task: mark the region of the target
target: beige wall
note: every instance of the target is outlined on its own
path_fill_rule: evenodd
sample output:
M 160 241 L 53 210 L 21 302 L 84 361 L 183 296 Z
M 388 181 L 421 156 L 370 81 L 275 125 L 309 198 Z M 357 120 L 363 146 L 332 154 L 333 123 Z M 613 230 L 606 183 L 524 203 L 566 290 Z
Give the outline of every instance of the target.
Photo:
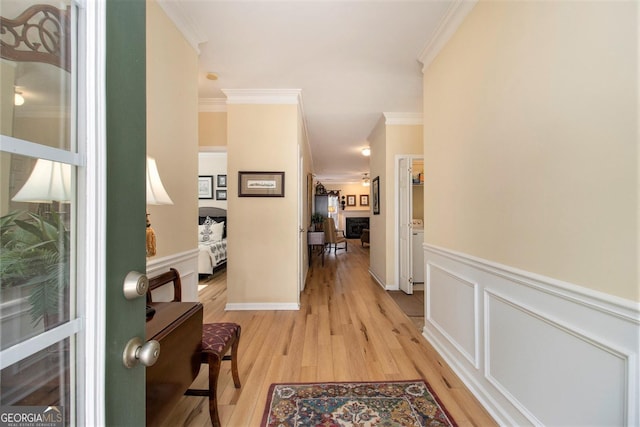
M 174 204 L 169 206 L 148 206 L 151 222 L 157 237 L 157 258 L 195 249 L 197 240 L 197 210 L 198 134 L 197 54 L 154 0 L 147 0 L 147 154 L 156 159 L 162 181 Z
M 380 189 L 383 202 L 381 209 L 385 209 L 385 232 L 388 237 L 385 244 L 386 284 L 398 284 L 397 280 L 395 244 L 398 238 L 397 227 L 398 218 L 396 216 L 395 208 L 397 204 L 396 183 L 396 155 L 418 155 L 423 153 L 423 125 L 406 125 L 390 124 L 388 120 L 386 125 L 385 168 L 384 180 L 381 175 Z
M 228 119 L 228 216 L 234 219 L 229 223 L 228 258 L 227 270 L 228 304 L 258 303 L 294 304 L 298 302 L 298 223 L 298 150 L 300 131 L 298 105 L 260 105 L 230 104 L 227 111 Z M 238 197 L 238 186 L 237 177 L 239 171 L 285 171 L 285 197 Z
M 386 286 L 397 286 L 397 273 L 395 269 L 395 245 L 397 237 L 397 219 L 395 215 L 396 201 L 396 193 L 395 164 L 397 155 L 422 154 L 422 146 L 423 136 L 422 125 L 393 124 L 394 120 L 382 117 L 368 138 L 370 143 L 371 151 L 370 166 L 372 180 L 379 175 L 380 180 L 380 194 L 381 198 L 380 215 L 372 215 L 370 221 L 370 238 L 371 242 L 370 257 L 370 268 L 373 274 Z M 401 117 L 394 112 L 393 117 Z
M 198 136 L 199 145 L 202 147 L 219 147 L 226 146 L 227 142 L 227 112 L 198 112 L 199 121 L 198 126 L 199 131 Z
M 636 2 L 479 2 L 424 75 L 425 156 L 427 185 L 425 201 L 425 240 L 429 243 L 636 301 L 640 300 L 638 278 L 639 240 L 638 179 L 638 6 Z
M 309 230 L 311 211 L 308 207 L 313 204 L 308 202 L 313 198 L 314 190 L 313 185 L 309 188 L 307 179 L 313 182 L 312 174 L 313 170 L 313 162 L 311 154 L 310 147 L 305 126 L 304 117 L 298 116 L 298 138 L 300 154 L 302 158 L 302 168 L 299 185 L 301 186 L 302 196 L 301 207 L 302 221 L 301 226 L 303 230 Z M 305 232 L 302 237 L 300 251 L 303 259 L 302 266 L 301 279 L 304 287 L 309 269 L 307 245 L 307 237 Z
M 381 203 L 380 215 L 374 215 L 371 209 L 370 226 L 370 270 L 373 275 L 386 286 L 387 282 L 387 265 L 386 261 L 387 251 L 387 241 L 391 239 L 386 233 L 386 223 L 388 208 L 385 203 Z M 370 173 L 373 186 L 373 179 L 379 175 L 381 184 L 386 181 L 386 134 L 385 121 L 383 116 L 378 122 L 372 131 L 368 138 L 371 150 L 370 161 Z M 373 196 L 371 202 L 373 208 Z

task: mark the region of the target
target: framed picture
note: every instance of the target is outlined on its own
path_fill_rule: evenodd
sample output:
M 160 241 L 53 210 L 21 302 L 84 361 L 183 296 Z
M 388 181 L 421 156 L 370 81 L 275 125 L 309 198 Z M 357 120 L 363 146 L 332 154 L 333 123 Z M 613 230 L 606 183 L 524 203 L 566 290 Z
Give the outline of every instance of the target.
M 347 206 L 356 206 L 356 196 L 354 195 L 347 195 Z
M 213 176 L 198 176 L 198 199 L 213 199 L 213 191 L 214 187 L 213 182 Z
M 227 200 L 227 190 L 225 189 L 217 189 L 216 192 L 216 199 L 219 200 Z
M 217 187 L 220 188 L 226 188 L 227 186 L 227 175 L 217 175 Z
M 238 197 L 284 197 L 284 186 L 285 172 L 268 172 L 240 171 L 238 174 Z
M 380 213 L 380 189 L 379 176 L 378 176 L 372 180 L 372 193 L 373 213 L 375 215 L 379 215 Z
M 360 205 L 361 206 L 369 206 L 369 195 L 360 195 L 360 201 L 359 199 Z

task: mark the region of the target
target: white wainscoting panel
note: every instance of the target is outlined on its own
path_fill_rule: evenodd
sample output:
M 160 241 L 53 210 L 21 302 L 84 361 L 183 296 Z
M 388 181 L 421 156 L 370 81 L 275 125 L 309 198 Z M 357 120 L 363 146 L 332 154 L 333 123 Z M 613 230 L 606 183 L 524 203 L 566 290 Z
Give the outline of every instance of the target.
M 433 279 L 427 285 L 425 304 L 426 313 L 425 321 L 439 331 L 455 347 L 457 351 L 471 363 L 475 368 L 479 368 L 478 349 L 479 341 L 478 330 L 478 301 L 477 284 L 468 280 L 434 264 L 430 264 L 426 267 L 428 275 Z M 451 302 L 446 304 L 442 302 Z
M 550 317 L 527 308 L 521 304 L 487 290 L 485 318 L 486 358 L 486 377 L 492 384 L 512 401 L 533 422 L 545 425 L 625 425 L 626 378 L 628 374 L 628 356 L 598 341 L 555 321 Z M 573 394 L 567 395 L 567 389 L 573 389 Z M 556 384 L 564 385 L 560 387 L 548 387 Z
M 147 258 L 147 277 L 151 278 L 167 271 L 171 268 L 175 268 L 180 274 L 182 289 L 182 300 L 186 302 L 198 302 L 198 292 L 197 288 L 198 282 L 198 249 L 196 249 L 160 258 Z M 173 296 L 173 289 L 167 285 L 153 291 L 153 301 L 170 301 Z
M 639 364 L 640 342 L 640 304 L 578 286 L 430 245 L 424 245 L 426 270 L 424 335 L 496 420 L 502 425 L 597 426 L 639 426 L 640 374 Z

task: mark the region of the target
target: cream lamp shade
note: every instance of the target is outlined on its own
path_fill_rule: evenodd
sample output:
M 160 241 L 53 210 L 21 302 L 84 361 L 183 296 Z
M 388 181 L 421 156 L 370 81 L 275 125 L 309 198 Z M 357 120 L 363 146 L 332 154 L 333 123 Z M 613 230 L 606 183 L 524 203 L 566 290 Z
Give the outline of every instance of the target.
M 155 159 L 147 156 L 146 179 L 146 201 L 147 205 L 173 205 L 173 202 L 162 184 Z M 147 212 L 146 219 L 146 255 L 149 257 L 156 255 L 156 236 L 149 220 L 149 215 Z
M 43 159 L 38 159 L 34 168 L 26 182 L 11 200 L 18 202 L 49 203 L 54 201 L 61 202 L 69 202 L 71 199 L 71 169 L 70 165 Z
M 173 205 L 173 202 L 162 184 L 155 159 L 147 156 L 147 168 L 146 191 L 146 201 L 148 205 Z

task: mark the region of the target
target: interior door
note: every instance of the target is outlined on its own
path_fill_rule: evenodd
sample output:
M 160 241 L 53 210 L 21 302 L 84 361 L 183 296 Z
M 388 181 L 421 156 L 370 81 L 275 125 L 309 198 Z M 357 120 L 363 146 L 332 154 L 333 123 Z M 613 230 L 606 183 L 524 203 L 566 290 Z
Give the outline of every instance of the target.
M 123 351 L 128 341 L 134 337 L 145 338 L 145 297 L 129 300 L 124 297 L 123 284 L 126 276 L 130 271 L 146 272 L 145 243 L 145 230 L 146 112 L 146 71 L 145 0 L 107 0 L 106 5 L 106 179 L 106 300 L 105 408 L 106 425 L 119 426 L 145 426 L 145 367 L 141 365 L 127 369 L 123 364 Z
M 401 290 L 408 294 L 413 294 L 412 271 L 413 271 L 412 236 L 412 200 L 411 175 L 411 159 L 408 157 L 400 157 L 397 164 L 398 188 L 398 229 L 399 251 L 399 286 Z

